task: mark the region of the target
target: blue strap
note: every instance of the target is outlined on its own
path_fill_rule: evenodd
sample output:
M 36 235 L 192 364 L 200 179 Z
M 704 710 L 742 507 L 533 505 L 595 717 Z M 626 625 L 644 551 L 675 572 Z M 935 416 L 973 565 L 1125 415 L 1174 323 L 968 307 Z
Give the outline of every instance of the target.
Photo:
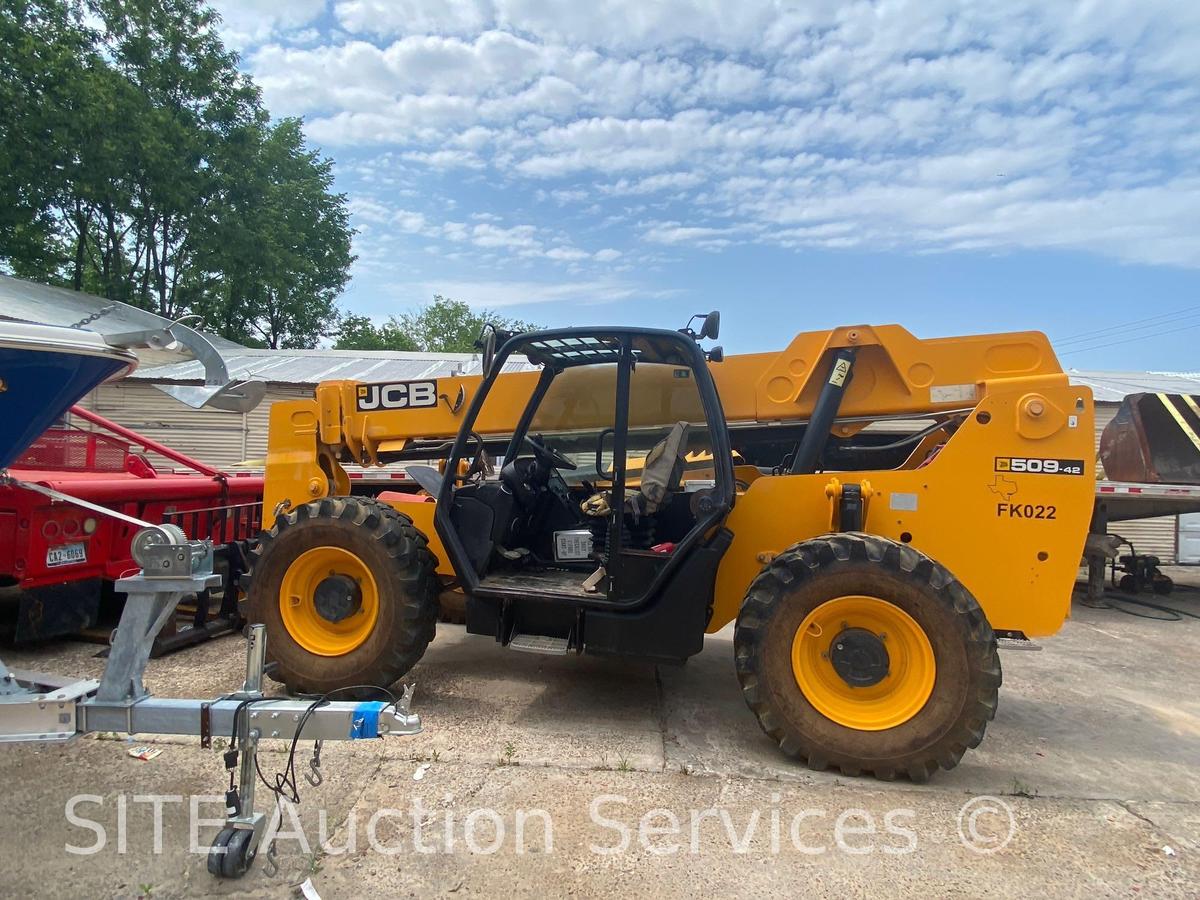
M 379 717 L 386 704 L 382 701 L 367 701 L 358 704 L 355 708 L 352 716 L 348 739 L 374 738 L 379 736 Z

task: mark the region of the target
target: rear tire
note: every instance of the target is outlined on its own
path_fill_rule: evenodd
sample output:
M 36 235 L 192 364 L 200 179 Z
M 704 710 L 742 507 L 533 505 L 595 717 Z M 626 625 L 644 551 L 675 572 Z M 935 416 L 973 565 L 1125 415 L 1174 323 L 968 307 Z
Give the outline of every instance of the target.
M 925 782 L 938 767 L 949 769 L 982 740 L 987 722 L 994 717 L 1002 677 L 994 634 L 975 598 L 946 569 L 910 546 L 868 534 L 842 533 L 800 543 L 779 554 L 753 582 L 740 610 L 735 631 L 736 667 L 743 694 L 764 732 L 787 754 L 818 770 L 833 766 L 847 775 L 871 774 L 886 781 L 903 774 L 915 782 Z M 833 670 L 833 646 L 848 629 L 873 641 L 863 622 L 849 621 L 834 625 L 832 635 L 816 627 L 812 641 L 828 642 L 827 652 L 796 656 L 801 623 L 811 623 L 821 607 L 857 598 L 916 628 L 909 646 L 923 648 L 927 657 L 906 668 L 899 633 L 884 637 L 896 655 L 888 661 L 888 673 L 877 683 L 880 691 L 896 691 L 899 724 L 883 717 L 871 722 L 872 710 L 858 710 L 861 695 Z M 842 723 L 819 710 L 814 702 L 829 710 L 828 696 L 807 697 L 799 685 L 802 677 L 811 685 L 829 684 L 828 695 L 846 711 Z M 916 684 L 916 704 L 900 690 L 906 671 L 925 675 L 924 695 Z M 935 669 L 929 686 L 928 661 Z
M 292 693 L 324 693 L 356 685 L 391 686 L 419 661 L 433 637 L 438 611 L 437 561 L 427 546 L 427 540 L 407 516 L 371 498 L 341 497 L 316 500 L 280 516 L 271 530 L 263 534 L 251 557 L 251 582 L 247 597 L 248 621 L 267 625 L 267 659 L 278 664 L 270 676 L 284 683 Z M 289 568 L 301 564 L 305 552 L 331 550 L 331 559 L 350 559 L 355 564 L 349 574 L 373 579 L 372 624 L 364 630 L 358 645 L 349 647 L 356 639 L 333 634 L 348 648 L 323 655 L 312 650 L 313 633 L 325 623 L 309 614 L 306 634 L 301 634 L 293 615 L 291 620 L 298 633 L 292 634 L 282 611 L 284 603 L 311 604 L 313 597 L 283 596 Z M 345 691 L 346 696 L 370 696 L 371 690 Z

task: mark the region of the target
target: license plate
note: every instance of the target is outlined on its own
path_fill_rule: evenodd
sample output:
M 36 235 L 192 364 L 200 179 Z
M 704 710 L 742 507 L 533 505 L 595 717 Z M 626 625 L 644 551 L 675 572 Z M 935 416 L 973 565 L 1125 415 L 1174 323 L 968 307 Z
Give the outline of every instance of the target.
M 50 567 L 72 564 L 86 561 L 86 545 L 81 542 L 48 548 L 46 556 L 46 565 Z

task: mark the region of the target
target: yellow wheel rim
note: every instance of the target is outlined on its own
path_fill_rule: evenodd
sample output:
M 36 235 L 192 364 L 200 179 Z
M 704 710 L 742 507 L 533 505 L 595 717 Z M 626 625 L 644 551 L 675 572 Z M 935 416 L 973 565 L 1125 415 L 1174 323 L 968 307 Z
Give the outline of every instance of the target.
M 367 565 L 354 553 L 337 547 L 323 546 L 308 550 L 295 559 L 284 574 L 279 593 L 281 618 L 290 636 L 307 651 L 320 656 L 341 656 L 354 650 L 364 643 L 372 632 L 378 619 L 379 599 L 377 584 Z M 351 579 L 357 586 L 357 609 L 335 622 L 321 612 L 316 599 L 318 585 L 337 576 Z
M 907 613 L 892 603 L 873 597 L 854 595 L 831 599 L 810 612 L 798 628 L 792 644 L 792 664 L 796 682 L 807 700 L 823 715 L 841 725 L 858 730 L 877 731 L 896 727 L 919 713 L 932 693 L 936 672 L 933 649 L 922 627 Z M 862 677 L 879 680 L 872 684 L 856 685 L 849 682 L 834 665 L 849 666 L 852 640 L 873 653 L 868 657 L 877 665 L 870 675 L 861 675 L 863 668 L 854 670 Z

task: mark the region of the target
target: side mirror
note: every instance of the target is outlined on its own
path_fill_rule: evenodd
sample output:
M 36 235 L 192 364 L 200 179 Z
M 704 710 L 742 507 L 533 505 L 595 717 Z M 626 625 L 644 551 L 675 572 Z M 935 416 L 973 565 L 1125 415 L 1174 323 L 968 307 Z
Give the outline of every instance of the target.
M 709 362 L 718 363 L 723 362 L 724 358 L 723 347 L 719 346 L 715 346 L 705 353 L 706 357 Z
M 716 339 L 719 335 L 720 321 L 720 312 L 715 310 L 705 316 L 703 324 L 699 333 L 700 338 Z

